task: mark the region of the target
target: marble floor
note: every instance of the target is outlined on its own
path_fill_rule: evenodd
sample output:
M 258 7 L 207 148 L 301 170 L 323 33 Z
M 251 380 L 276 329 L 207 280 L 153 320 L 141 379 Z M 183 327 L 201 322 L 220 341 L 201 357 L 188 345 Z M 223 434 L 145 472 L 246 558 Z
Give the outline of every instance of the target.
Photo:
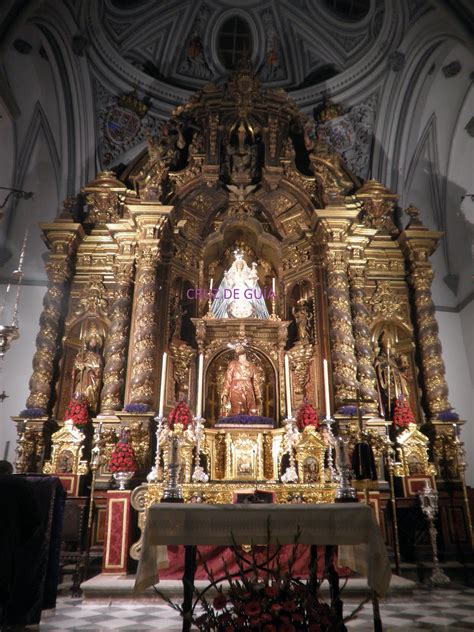
M 168 605 L 150 605 L 147 601 L 139 604 L 115 603 L 83 603 L 81 599 L 73 599 L 67 596 L 61 596 L 58 600 L 56 611 L 43 619 L 40 626 L 40 632 L 109 632 L 113 630 L 118 632 L 154 630 L 161 632 L 177 631 L 181 629 L 180 616 Z M 422 587 L 416 589 L 412 594 L 395 596 L 387 599 L 381 603 L 381 611 L 385 632 L 393 630 L 409 632 L 415 629 L 442 631 L 474 630 L 474 589 L 463 586 L 450 586 L 449 588 L 432 590 Z M 347 624 L 349 630 L 366 631 L 372 630 L 372 611 L 371 604 L 366 604 L 356 618 Z M 352 596 L 345 600 L 344 614 L 348 615 L 358 604 L 360 600 Z

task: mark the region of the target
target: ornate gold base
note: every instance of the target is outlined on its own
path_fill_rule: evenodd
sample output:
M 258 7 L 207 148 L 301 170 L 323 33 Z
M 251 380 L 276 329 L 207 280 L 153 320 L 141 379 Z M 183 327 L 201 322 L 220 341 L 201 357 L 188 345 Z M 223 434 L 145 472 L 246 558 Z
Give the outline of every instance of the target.
M 306 503 L 330 503 L 334 502 L 336 489 L 336 485 L 300 484 L 287 485 L 277 482 L 262 481 L 261 483 L 238 482 L 212 483 L 191 483 L 181 485 L 181 490 L 184 501 L 188 502 L 194 497 L 199 496 L 204 502 L 212 504 L 232 504 L 236 493 L 254 492 L 256 489 L 273 493 L 276 503 L 289 503 L 296 497 L 300 497 Z M 146 485 L 145 500 L 146 508 L 155 502 L 159 502 L 163 494 L 165 483 L 155 483 Z

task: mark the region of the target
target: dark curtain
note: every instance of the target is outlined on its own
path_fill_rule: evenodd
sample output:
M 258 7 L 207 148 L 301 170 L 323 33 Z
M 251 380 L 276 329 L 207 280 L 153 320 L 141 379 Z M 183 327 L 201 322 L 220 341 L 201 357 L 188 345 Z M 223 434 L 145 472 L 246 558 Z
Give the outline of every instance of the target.
M 40 623 L 42 609 L 55 608 L 59 571 L 59 554 L 66 493 L 57 477 L 36 476 L 5 475 L 0 477 L 0 620 L 2 625 L 27 625 Z

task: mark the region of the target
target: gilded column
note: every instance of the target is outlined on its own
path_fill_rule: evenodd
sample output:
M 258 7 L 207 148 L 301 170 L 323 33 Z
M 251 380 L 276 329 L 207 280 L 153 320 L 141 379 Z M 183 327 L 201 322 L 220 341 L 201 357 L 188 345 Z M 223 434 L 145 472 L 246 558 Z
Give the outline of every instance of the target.
M 72 271 L 72 258 L 77 238 L 83 236 L 83 230 L 81 225 L 59 219 L 52 224 L 42 224 L 41 228 L 52 251 L 49 258 L 46 268 L 48 279 L 48 287 L 43 302 L 43 307 L 39 323 L 40 327 L 36 340 L 36 349 L 33 359 L 33 372 L 29 382 L 30 394 L 26 403 L 27 408 L 37 408 L 49 413 L 53 391 L 53 380 L 56 361 L 60 344 L 60 333 L 64 314 L 63 303 L 66 292 L 66 287 Z
M 367 306 L 367 300 L 365 286 L 364 267 L 351 265 L 349 269 L 351 304 L 355 354 L 357 361 L 357 375 L 362 403 L 366 412 L 374 413 L 378 412 L 376 382 L 376 378 L 373 364 L 370 328 L 370 315 Z
M 129 402 L 146 404 L 152 408 L 154 401 L 154 373 L 156 353 L 156 318 L 157 266 L 159 258 L 159 245 L 147 245 L 141 247 L 137 254 L 137 260 L 135 290 L 135 310 L 132 342 L 131 340 L 132 351 L 130 371 L 130 383 Z
M 114 270 L 117 285 L 111 311 L 112 320 L 104 351 L 104 358 L 105 364 L 103 376 L 103 384 L 100 403 L 101 414 L 112 414 L 116 411 L 121 410 L 123 406 L 127 352 L 128 350 L 132 296 L 133 262 L 127 261 L 117 263 Z
M 129 358 L 130 363 L 127 390 L 127 399 L 129 403 L 140 404 L 145 404 L 152 408 L 154 404 L 155 368 L 157 348 L 157 267 L 160 256 L 160 241 L 168 216 L 174 207 L 158 204 L 126 204 L 136 229 L 135 235 L 138 248 L 136 255 L 134 305 L 132 320 L 132 331 Z
M 445 377 L 445 367 L 442 357 L 442 347 L 439 337 L 439 330 L 435 315 L 435 309 L 431 292 L 431 286 L 434 274 L 429 257 L 435 249 L 442 235 L 441 232 L 428 230 L 419 219 L 419 211 L 416 207 L 410 206 L 405 210 L 411 219 L 407 227 L 400 235 L 399 240 L 410 265 L 409 281 L 412 286 L 415 316 L 417 328 L 418 347 L 420 351 L 424 389 L 425 403 L 431 418 L 436 418 L 440 413 L 451 409 L 448 397 L 448 387 Z
M 431 293 L 431 285 L 434 274 L 430 264 L 421 266 L 414 264 L 411 271 L 410 279 L 414 292 L 414 299 L 419 347 L 421 354 L 422 369 L 426 401 L 430 415 L 435 418 L 439 413 L 451 409 L 448 399 L 448 387 L 445 377 L 445 367 L 442 357 L 442 347 L 439 337 L 439 330 L 435 315 L 435 310 Z
M 340 406 L 348 400 L 355 400 L 357 395 L 356 391 L 357 385 L 357 364 L 354 349 L 354 338 L 352 328 L 352 321 L 346 259 L 343 252 L 329 249 L 326 254 L 325 260 L 327 271 L 328 286 L 327 290 L 329 323 L 329 332 L 331 348 L 331 356 L 333 372 L 333 384 L 336 406 Z

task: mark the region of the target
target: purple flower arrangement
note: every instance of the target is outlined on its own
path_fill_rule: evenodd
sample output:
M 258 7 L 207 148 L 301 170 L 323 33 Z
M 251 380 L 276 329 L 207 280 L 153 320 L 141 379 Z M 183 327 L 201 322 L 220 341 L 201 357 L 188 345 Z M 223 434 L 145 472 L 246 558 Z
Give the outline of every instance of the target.
M 219 418 L 216 424 L 216 426 L 223 424 L 248 425 L 266 425 L 274 427 L 275 423 L 273 419 L 263 416 L 238 414 L 233 416 Z
M 36 418 L 48 416 L 45 410 L 46 409 L 31 407 L 25 409 L 21 411 L 19 416 L 21 417 L 28 418 Z
M 338 413 L 352 417 L 357 415 L 357 406 L 353 405 L 343 405 L 338 409 Z
M 150 409 L 149 405 L 142 403 L 128 403 L 130 404 L 126 404 L 125 409 L 124 407 L 125 412 L 135 414 L 142 414 L 146 413 L 150 411 Z
M 438 413 L 437 418 L 442 421 L 455 421 L 459 420 L 459 415 L 452 409 L 447 409 L 449 410 L 442 411 Z

